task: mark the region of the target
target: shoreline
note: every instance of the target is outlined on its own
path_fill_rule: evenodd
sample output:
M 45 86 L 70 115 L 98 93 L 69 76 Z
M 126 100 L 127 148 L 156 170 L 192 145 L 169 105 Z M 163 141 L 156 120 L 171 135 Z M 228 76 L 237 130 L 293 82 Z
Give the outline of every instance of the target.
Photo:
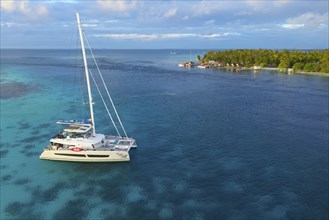
M 283 73 L 289 75 L 295 74 L 306 75 L 315 75 L 329 77 L 329 73 L 317 72 L 307 72 L 303 71 L 289 72 L 288 69 L 281 69 L 277 67 L 263 67 L 260 69 L 255 70 L 254 68 L 246 68 L 238 69 L 235 67 L 218 67 L 220 68 L 224 68 L 235 69 L 237 71 L 242 71 L 246 70 L 253 71 L 259 71 L 264 70 L 275 71 L 279 73 Z M 211 68 L 213 68 L 212 66 Z
M 282 69 L 275 67 L 263 67 L 260 69 L 254 70 L 256 69 L 251 68 L 237 69 L 235 66 L 234 68 L 230 67 L 218 67 L 225 69 L 225 68 L 234 69 L 238 71 L 242 71 L 246 70 L 253 71 L 259 71 L 264 70 L 277 71 L 279 73 L 283 73 L 289 75 L 295 74 L 306 75 L 315 75 L 329 77 L 329 73 L 317 72 L 307 72 L 303 71 L 289 72 L 288 69 Z M 209 68 L 213 68 L 215 67 L 211 67 Z
M 329 73 L 319 72 L 314 72 L 298 71 L 294 71 L 293 68 L 287 68 L 269 67 L 261 67 L 258 69 L 254 69 L 254 67 L 248 67 L 230 66 L 218 66 L 209 64 L 203 65 L 205 64 L 200 64 L 206 67 L 204 68 L 212 68 L 229 69 L 234 70 L 239 72 L 244 71 L 259 71 L 264 70 L 275 71 L 279 73 L 283 73 L 289 75 L 293 74 L 308 75 L 315 75 L 329 77 Z
M 216 51 L 208 51 L 201 59 L 200 55 L 196 58 L 202 62 L 218 64 L 239 68 L 245 65 L 252 69 L 276 70 L 290 74 L 303 74 L 327 76 L 329 75 L 329 70 L 328 55 L 329 51 L 328 49 L 320 50 L 314 50 L 304 51 L 295 49 L 290 51 L 286 49 L 280 50 L 280 51 L 268 49 L 232 49 L 234 50 Z
M 311 72 L 299 71 L 295 71 L 292 73 L 286 73 L 289 74 L 294 74 L 309 75 L 316 75 L 325 76 L 329 77 L 329 73 L 317 72 Z M 269 67 L 263 67 L 265 68 L 261 68 L 265 70 L 270 70 L 282 72 L 286 72 L 284 73 L 288 72 L 288 71 L 284 69 L 285 70 L 279 69 L 281 68 Z

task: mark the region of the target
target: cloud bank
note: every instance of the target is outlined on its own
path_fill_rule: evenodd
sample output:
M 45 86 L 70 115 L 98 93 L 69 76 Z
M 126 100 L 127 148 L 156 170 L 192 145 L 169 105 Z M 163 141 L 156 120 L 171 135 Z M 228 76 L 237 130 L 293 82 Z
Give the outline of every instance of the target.
M 92 37 L 101 38 L 123 39 L 137 39 L 148 40 L 169 39 L 190 38 L 218 38 L 231 35 L 235 35 L 237 36 L 241 34 L 239 33 L 223 33 L 205 34 L 185 33 L 178 33 L 158 34 L 141 34 L 132 33 L 128 34 L 99 34 L 91 35 Z
M 188 47 L 194 46 L 211 48 L 220 46 L 220 40 L 225 40 L 225 47 L 239 47 L 246 48 L 250 47 L 301 48 L 328 48 L 328 1 L 322 0 L 230 0 L 172 0 L 168 1 L 146 0 L 47 0 L 1 0 L 1 30 L 2 44 L 6 47 L 16 47 L 23 45 L 42 47 L 53 45 L 49 37 L 49 33 L 59 42 L 65 42 L 65 35 L 62 31 L 74 31 L 76 27 L 75 18 L 75 11 L 80 12 L 82 22 L 88 35 L 98 38 L 100 47 L 108 45 L 122 47 L 128 47 L 132 45 L 130 40 L 134 40 L 134 47 Z M 115 44 L 119 41 L 126 41 L 122 44 Z M 41 38 L 45 44 L 41 45 Z M 135 44 L 138 40 L 142 44 Z
M 137 6 L 137 0 L 97 0 L 97 4 L 103 9 L 113 11 L 126 12 L 136 8 Z
M 1 10 L 3 10 L 5 12 L 17 12 L 22 13 L 26 15 L 33 16 L 43 16 L 48 14 L 48 10 L 46 6 L 42 5 L 37 5 L 32 7 L 30 6 L 30 2 L 27 0 L 4 0 L 6 1 L 1 1 Z

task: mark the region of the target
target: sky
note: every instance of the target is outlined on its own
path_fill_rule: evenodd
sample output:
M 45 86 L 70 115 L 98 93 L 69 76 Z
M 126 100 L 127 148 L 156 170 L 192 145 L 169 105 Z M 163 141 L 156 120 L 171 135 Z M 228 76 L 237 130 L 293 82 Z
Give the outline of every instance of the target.
M 75 12 L 79 12 L 84 30 L 93 48 L 116 49 L 256 49 L 260 48 L 269 49 L 328 49 L 328 0 L 232 0 L 228 1 L 220 0 L 170 0 L 162 1 L 140 0 L 45 0 L 1 0 L 1 48 L 26 48 L 49 49 L 76 48 L 77 29 Z

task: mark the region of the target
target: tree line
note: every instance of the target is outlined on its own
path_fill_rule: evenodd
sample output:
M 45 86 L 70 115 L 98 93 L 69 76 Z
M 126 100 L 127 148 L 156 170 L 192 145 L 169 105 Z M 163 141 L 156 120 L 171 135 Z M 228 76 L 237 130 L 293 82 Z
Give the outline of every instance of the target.
M 296 71 L 314 72 L 318 72 L 329 73 L 329 50 L 311 50 L 307 51 L 297 50 L 277 50 L 259 49 L 255 50 L 249 49 L 236 49 L 238 50 L 208 51 L 202 59 L 199 55 L 198 58 L 201 62 L 208 62 L 211 60 L 224 64 L 232 64 L 232 63 L 247 67 L 258 66 L 267 67 L 288 68 L 292 68 Z

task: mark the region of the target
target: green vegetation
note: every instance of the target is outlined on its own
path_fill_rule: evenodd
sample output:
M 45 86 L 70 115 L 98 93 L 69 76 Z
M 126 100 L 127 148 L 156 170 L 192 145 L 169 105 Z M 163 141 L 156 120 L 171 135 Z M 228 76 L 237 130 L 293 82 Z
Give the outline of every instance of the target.
M 309 51 L 291 50 L 293 51 L 285 50 L 280 51 L 276 50 L 272 50 L 260 49 L 256 50 L 244 49 L 240 49 L 238 50 L 212 51 L 208 51 L 204 56 L 202 60 L 204 62 L 208 62 L 212 60 L 216 61 L 224 65 L 232 63 L 247 67 L 258 66 L 266 67 L 289 68 L 294 68 L 295 71 L 316 72 L 329 73 L 329 50 L 313 50 Z

